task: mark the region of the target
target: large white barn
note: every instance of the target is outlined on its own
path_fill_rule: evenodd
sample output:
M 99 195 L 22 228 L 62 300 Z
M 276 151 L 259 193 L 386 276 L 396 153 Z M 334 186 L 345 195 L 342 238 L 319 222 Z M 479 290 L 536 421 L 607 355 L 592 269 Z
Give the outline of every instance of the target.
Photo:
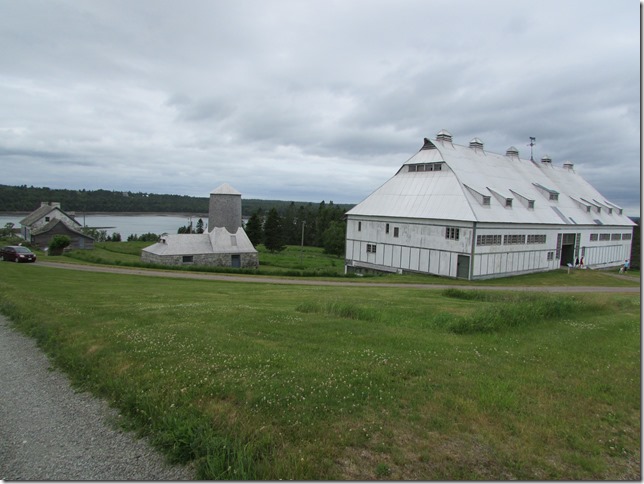
M 486 151 L 482 141 L 475 137 L 467 146 L 455 144 L 447 131 L 441 130 L 434 141 L 425 138 L 423 147 L 402 166 L 395 175 L 347 213 L 346 268 L 348 272 L 380 271 L 391 272 L 414 272 L 474 280 L 551 270 L 574 263 L 582 257 L 585 267 L 596 268 L 616 266 L 630 258 L 633 224 L 620 207 L 608 200 L 575 172 L 573 164 L 567 161 L 559 168 L 546 155 L 539 161 L 521 159 L 516 148 L 510 147 L 504 155 Z

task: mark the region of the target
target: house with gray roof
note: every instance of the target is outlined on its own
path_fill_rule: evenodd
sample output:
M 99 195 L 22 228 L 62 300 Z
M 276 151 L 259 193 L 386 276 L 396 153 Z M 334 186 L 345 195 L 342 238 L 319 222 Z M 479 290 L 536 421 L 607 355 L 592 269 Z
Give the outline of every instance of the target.
M 582 260 L 589 268 L 602 268 L 621 265 L 630 255 L 634 223 L 624 213 L 623 209 L 602 195 L 575 171 L 573 163 L 565 161 L 560 168 L 546 155 L 539 161 L 522 159 L 514 146 L 501 155 L 487 151 L 481 139 L 475 138 L 467 145 L 455 144 L 449 131 L 441 130 L 434 141 L 425 138 L 422 148 L 403 164 L 395 175 L 347 213 L 346 272 L 414 272 L 474 280 L 552 270 Z
M 250 241 L 242 226 L 241 205 L 241 194 L 225 182 L 210 193 L 208 230 L 202 234 L 175 234 L 163 235 L 158 242 L 142 250 L 141 260 L 145 262 L 167 265 L 194 265 L 249 268 L 258 268 L 258 258 L 256 250 Z
M 66 235 L 70 237 L 71 241 L 70 247 L 80 249 L 89 249 L 93 248 L 93 238 L 81 232 L 82 225 L 74 218 L 74 214 L 63 211 L 59 202 L 41 202 L 41 206 L 20 221 L 21 227 L 21 236 L 26 240 L 34 244 L 43 249 L 47 247 L 54 235 Z

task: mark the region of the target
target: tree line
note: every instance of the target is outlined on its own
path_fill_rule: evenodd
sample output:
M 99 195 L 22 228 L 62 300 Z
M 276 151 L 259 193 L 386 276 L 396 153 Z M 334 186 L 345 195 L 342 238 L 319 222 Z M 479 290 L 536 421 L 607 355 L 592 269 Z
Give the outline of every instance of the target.
M 41 202 L 60 202 L 63 210 L 67 212 L 99 212 L 184 213 L 207 214 L 209 209 L 209 197 L 196 197 L 180 195 L 158 194 L 139 192 L 127 192 L 103 190 L 87 190 L 53 189 L 46 187 L 36 187 L 24 185 L 16 186 L 0 185 L 0 212 L 31 212 L 38 208 Z M 287 211 L 292 203 L 302 204 L 306 202 L 296 202 L 276 200 L 246 199 L 242 198 L 242 216 L 249 217 L 258 210 L 268 213 L 272 207 L 280 213 Z M 346 204 L 340 206 L 347 210 L 354 205 Z
M 346 207 L 341 205 L 336 205 L 332 202 L 327 203 L 323 201 L 316 207 L 310 204 L 296 206 L 295 202 L 291 202 L 280 212 L 274 207 L 267 212 L 260 208 L 253 213 L 245 226 L 245 230 L 249 238 L 254 245 L 263 244 L 269 250 L 273 252 L 280 251 L 287 245 L 301 245 L 323 247 L 328 254 L 342 255 L 344 252 L 346 225 L 344 218 Z

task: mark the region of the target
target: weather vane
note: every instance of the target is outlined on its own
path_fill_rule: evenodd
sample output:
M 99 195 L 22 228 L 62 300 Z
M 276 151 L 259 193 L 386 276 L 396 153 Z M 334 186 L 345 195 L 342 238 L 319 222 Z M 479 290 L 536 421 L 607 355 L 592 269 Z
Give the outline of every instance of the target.
M 533 147 L 536 143 L 536 138 L 534 137 L 530 137 L 530 141 L 529 145 L 531 149 L 531 161 L 534 161 L 533 156 Z

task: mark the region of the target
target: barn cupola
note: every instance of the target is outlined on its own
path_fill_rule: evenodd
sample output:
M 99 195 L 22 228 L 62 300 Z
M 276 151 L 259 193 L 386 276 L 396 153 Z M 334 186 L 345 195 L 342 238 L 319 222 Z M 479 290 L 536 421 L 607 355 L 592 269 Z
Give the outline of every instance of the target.
M 475 137 L 470 141 L 469 146 L 472 149 L 478 149 L 483 150 L 484 145 L 482 141 L 479 138 Z
M 446 141 L 451 143 L 452 141 L 452 136 L 449 132 L 444 129 L 442 129 L 437 135 L 436 139 L 439 141 Z
M 506 151 L 506 156 L 510 157 L 514 157 L 518 158 L 519 156 L 519 152 L 517 148 L 513 146 L 510 146 Z
M 552 159 L 546 154 L 541 158 L 541 162 L 550 164 L 552 163 Z
M 241 207 L 241 194 L 226 182 L 211 192 L 210 197 L 208 227 L 208 231 L 211 232 L 217 227 L 225 227 L 228 232 L 235 234 L 240 227 L 242 222 Z
M 571 161 L 565 161 L 563 164 L 563 168 L 569 171 L 573 171 L 574 165 Z

